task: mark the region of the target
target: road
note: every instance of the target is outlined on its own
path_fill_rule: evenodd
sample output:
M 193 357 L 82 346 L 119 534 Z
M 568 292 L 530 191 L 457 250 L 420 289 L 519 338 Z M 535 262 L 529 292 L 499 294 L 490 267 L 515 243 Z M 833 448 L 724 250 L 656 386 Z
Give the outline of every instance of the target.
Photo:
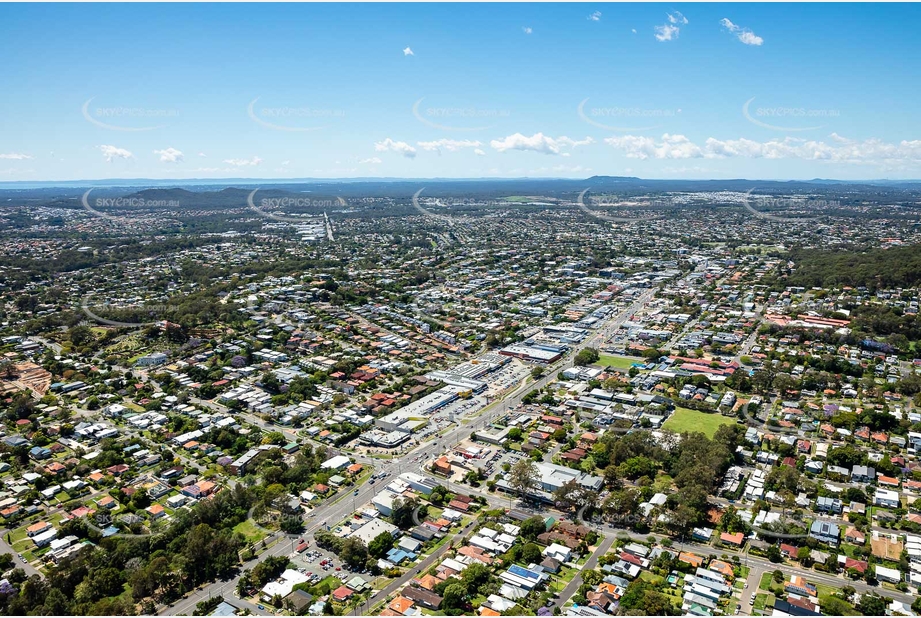
M 362 610 L 367 611 L 399 590 L 411 580 L 427 570 L 439 561 L 442 555 L 451 547 L 454 538 L 463 538 L 480 523 L 475 519 L 469 523 L 463 529 L 453 536 L 451 541 L 444 543 L 439 549 L 409 570 L 402 576 L 392 582 L 360 606 L 352 611 L 351 615 L 364 615 Z
M 743 591 L 739 602 L 741 606 L 740 613 L 749 616 L 753 615 L 753 606 L 751 602 L 751 593 L 757 592 L 759 584 L 764 573 L 771 572 L 775 569 L 769 569 L 762 565 L 756 565 L 751 567 L 747 581 L 747 586 Z
M 595 568 L 600 558 L 605 555 L 616 540 L 615 534 L 608 534 L 592 554 L 580 570 L 559 595 L 554 605 L 561 610 L 564 605 L 577 593 L 582 583 L 582 573 L 587 570 L 591 570 Z
M 293 541 L 297 539 L 297 535 L 284 535 L 276 533 L 267 538 L 266 542 L 277 537 L 282 537 L 279 541 L 270 547 L 262 554 L 243 564 L 238 575 L 227 581 L 217 581 L 200 588 L 171 606 L 162 608 L 158 613 L 165 615 L 176 615 L 185 616 L 192 615 L 197 603 L 203 600 L 219 596 L 227 598 L 229 603 L 238 607 L 249 609 L 252 614 L 267 615 L 267 611 L 259 610 L 257 606 L 234 596 L 237 584 L 243 571 L 252 568 L 265 557 L 272 556 L 287 555 L 293 552 Z
M 421 444 L 397 460 L 383 460 L 361 457 L 355 459 L 375 465 L 378 472 L 396 475 L 415 467 L 429 458 L 444 451 L 446 446 L 456 444 L 468 438 L 478 428 L 490 421 L 486 413 L 500 405 L 507 408 L 519 405 L 527 392 L 545 386 L 555 379 L 558 372 L 573 366 L 575 357 L 582 349 L 590 346 L 600 338 L 602 342 L 606 336 L 618 328 L 653 296 L 656 290 L 652 288 L 646 291 L 629 306 L 610 319 L 580 346 L 576 346 L 556 363 L 550 366 L 546 375 L 533 382 L 523 384 L 484 408 L 480 413 L 479 418 L 468 424 L 458 426 L 440 438 Z M 382 486 L 365 483 L 350 494 L 346 492 L 334 497 L 328 505 L 319 507 L 308 515 L 309 519 L 302 536 L 306 538 L 322 529 L 336 525 L 354 512 L 357 507 L 370 501 Z M 183 615 L 183 611 L 190 613 L 196 603 L 204 598 L 235 589 L 239 576 L 228 582 L 215 582 L 165 610 L 166 615 Z M 243 569 L 250 568 L 265 556 L 286 553 L 283 549 L 290 547 L 287 542 L 281 542 L 257 558 L 243 565 Z M 214 402 L 196 399 L 192 402 L 223 411 L 228 409 Z M 249 607 L 253 614 L 265 614 L 260 610 Z M 394 587 L 394 582 L 386 588 Z
M 43 578 L 42 574 L 38 571 L 29 563 L 19 559 L 17 553 L 6 541 L 6 537 L 10 530 L 4 530 L 0 539 L 0 554 L 5 553 L 9 553 L 13 558 L 14 564 L 14 568 L 22 568 L 27 576 L 38 575 Z

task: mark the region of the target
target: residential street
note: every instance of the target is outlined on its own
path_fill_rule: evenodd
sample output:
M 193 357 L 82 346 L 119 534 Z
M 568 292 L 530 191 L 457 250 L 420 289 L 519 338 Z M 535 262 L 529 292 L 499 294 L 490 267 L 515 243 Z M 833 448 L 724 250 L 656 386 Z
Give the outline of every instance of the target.
M 606 554 L 616 540 L 616 536 L 609 534 L 602 541 L 579 571 L 559 595 L 554 603 L 555 607 L 562 609 L 562 608 L 578 591 L 582 583 L 582 571 L 594 569 L 597 565 L 600 558 Z

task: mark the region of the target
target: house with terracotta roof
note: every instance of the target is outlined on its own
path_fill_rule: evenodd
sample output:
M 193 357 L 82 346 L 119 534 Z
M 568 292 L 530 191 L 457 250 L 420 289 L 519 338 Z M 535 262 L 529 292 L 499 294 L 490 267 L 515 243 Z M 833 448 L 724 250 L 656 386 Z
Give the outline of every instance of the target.
M 39 535 L 48 531 L 52 529 L 52 524 L 46 521 L 42 521 L 31 525 L 27 529 L 27 536 L 32 537 Z
M 399 594 L 394 600 L 389 603 L 387 607 L 399 615 L 403 616 L 414 607 L 413 601 Z
M 724 561 L 720 560 L 712 560 L 708 568 L 710 570 L 721 574 L 728 578 L 734 578 L 734 571 L 732 565 Z
M 452 473 L 452 467 L 447 457 L 445 456 L 441 456 L 432 463 L 432 473 L 438 474 L 446 476 L 450 476 Z
M 720 534 L 720 541 L 727 544 L 737 547 L 741 547 L 744 543 L 744 535 L 741 531 L 733 534 L 726 532 Z
M 418 585 L 418 586 L 427 590 L 433 590 L 436 585 L 442 581 L 431 575 L 427 574 L 413 581 Z
M 862 575 L 865 574 L 868 567 L 868 563 L 869 562 L 848 557 L 843 554 L 839 554 L 839 561 L 845 570 L 846 571 L 853 569 Z
M 866 541 L 866 537 L 864 533 L 854 527 L 848 527 L 845 533 L 845 541 L 854 544 L 863 545 Z
M 356 593 L 346 586 L 342 585 L 331 593 L 334 599 L 340 602 L 346 601 Z
M 678 558 L 679 561 L 690 565 L 693 567 L 701 567 L 703 564 L 703 558 L 695 554 L 687 552 L 680 552 Z
M 492 564 L 492 558 L 488 555 L 480 548 L 466 545 L 458 549 L 457 553 L 471 558 L 487 565 Z
M 13 505 L 0 511 L 0 515 L 5 519 L 11 518 L 17 515 L 23 511 L 22 507 L 18 505 Z
M 900 485 L 900 481 L 896 478 L 880 474 L 879 474 L 877 478 L 878 484 L 882 485 L 894 487 L 898 487 Z
M 157 519 L 165 515 L 165 510 L 163 506 L 159 504 L 154 504 L 145 509 L 150 515 L 152 519 Z

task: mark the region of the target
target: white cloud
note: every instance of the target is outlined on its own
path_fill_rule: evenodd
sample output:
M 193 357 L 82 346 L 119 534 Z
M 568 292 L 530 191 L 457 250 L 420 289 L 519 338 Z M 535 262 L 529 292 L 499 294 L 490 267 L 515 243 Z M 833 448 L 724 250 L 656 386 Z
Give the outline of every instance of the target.
M 635 29 L 631 29 L 631 32 L 634 34 L 638 33 L 637 32 L 637 30 Z
M 111 162 L 116 158 L 129 159 L 133 158 L 133 154 L 129 151 L 125 149 L 110 145 L 100 145 L 99 148 L 102 152 L 106 162 Z
M 678 37 L 680 30 L 678 27 L 668 24 L 659 26 L 655 26 L 655 38 L 659 41 L 670 41 Z
M 154 150 L 153 153 L 160 155 L 160 162 L 165 162 L 176 163 L 183 160 L 183 153 L 171 147 L 164 150 Z
M 453 152 L 466 148 L 477 148 L 483 145 L 480 141 L 472 140 L 463 140 L 441 139 L 439 140 L 424 142 L 417 142 L 417 145 L 424 150 L 429 151 L 441 151 L 442 149 Z
M 399 141 L 395 141 L 390 138 L 387 138 L 381 142 L 377 142 L 374 144 L 376 152 L 396 152 L 407 158 L 414 158 L 417 152 L 415 148 L 405 142 Z
M 654 138 L 642 136 L 628 136 L 606 138 L 605 142 L 614 147 L 623 150 L 628 158 L 645 159 L 649 158 L 662 159 L 680 159 L 702 157 L 703 153 L 701 149 L 684 136 L 664 134 L 661 142 L 657 143 Z
M 728 31 L 736 36 L 738 40 L 747 45 L 759 46 L 763 44 L 763 38 L 756 35 L 749 29 L 741 27 L 733 23 L 727 18 L 720 19 L 720 24 Z
M 667 17 L 668 23 L 654 27 L 655 38 L 662 42 L 677 39 L 680 33 L 680 26 L 688 24 L 688 19 L 681 13 L 676 11 L 671 13 L 667 13 Z
M 743 43 L 749 45 L 759 46 L 763 44 L 763 38 L 756 35 L 750 31 L 745 31 L 738 36 L 739 40 Z
M 591 21 L 596 21 L 596 22 L 601 20 L 602 13 L 601 12 L 596 10 L 592 14 L 591 13 L 587 19 Z
M 478 156 L 485 156 L 486 153 L 481 149 L 478 148 L 474 150 L 474 153 Z
M 280 163 L 281 166 L 285 167 L 289 165 L 290 165 L 290 160 L 285 160 Z
M 382 160 L 378 157 L 370 157 L 372 158 L 363 159 L 358 162 L 361 164 L 369 164 L 374 165 L 381 164 Z
M 572 148 L 593 143 L 593 139 L 589 136 L 583 140 L 574 140 L 564 136 L 555 139 L 538 132 L 532 136 L 524 136 L 519 132 L 501 139 L 490 140 L 490 146 L 500 152 L 511 150 L 531 151 L 557 155 L 561 153 L 561 147 L 567 147 Z
M 531 27 L 525 26 L 522 29 L 524 33 L 529 35 L 532 34 L 533 30 Z
M 749 158 L 772 159 L 793 159 L 830 162 L 884 165 L 901 164 L 921 165 L 921 140 L 903 141 L 896 143 L 889 143 L 873 138 L 858 142 L 833 134 L 828 137 L 833 143 L 789 137 L 760 142 L 744 138 L 725 140 L 709 137 L 702 146 L 691 141 L 686 136 L 664 134 L 660 140 L 643 136 L 626 136 L 606 138 L 605 143 L 624 152 L 627 157 L 636 159 Z
M 414 53 L 411 48 L 407 46 L 407 47 L 402 50 L 404 54 L 404 56 L 414 56 Z
M 668 20 L 670 23 L 675 24 L 684 25 L 689 23 L 688 20 L 681 12 L 675 11 L 676 12 L 667 14 Z
M 591 137 L 587 137 L 582 140 L 574 140 L 565 136 L 561 136 L 558 140 L 561 144 L 574 148 L 580 146 L 589 145 L 595 143 L 595 140 Z
M 256 166 L 260 165 L 264 161 L 256 155 L 251 159 L 227 159 L 222 161 L 235 167 Z
M 29 155 L 18 153 L 11 153 L 7 154 L 0 154 L 0 159 L 23 160 L 32 159 L 33 157 Z
M 203 152 L 199 152 L 198 155 L 200 157 L 206 157 L 207 155 Z

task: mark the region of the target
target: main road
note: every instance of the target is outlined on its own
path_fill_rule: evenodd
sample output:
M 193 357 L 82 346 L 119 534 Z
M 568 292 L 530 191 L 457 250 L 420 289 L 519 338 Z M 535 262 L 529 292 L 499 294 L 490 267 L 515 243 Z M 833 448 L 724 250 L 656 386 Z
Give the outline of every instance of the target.
M 423 461 L 468 438 L 478 427 L 482 427 L 488 420 L 487 412 L 501 405 L 504 409 L 518 407 L 526 393 L 546 386 L 555 379 L 558 372 L 573 366 L 575 356 L 583 349 L 589 347 L 597 340 L 603 340 L 625 322 L 651 299 L 657 289 L 651 288 L 642 294 L 628 307 L 609 319 L 580 346 L 576 346 L 555 363 L 549 366 L 547 374 L 533 382 L 524 384 L 484 408 L 477 419 L 465 425 L 460 425 L 441 437 L 419 445 L 398 460 L 373 460 L 359 458 L 377 465 L 382 461 L 386 461 L 378 469 L 378 473 L 398 474 L 409 469 L 412 462 Z M 308 514 L 308 522 L 302 536 L 313 535 L 319 530 L 334 526 L 354 512 L 357 507 L 370 501 L 380 488 L 368 482 L 351 492 L 340 492 L 325 505 L 318 507 Z M 189 615 L 196 603 L 204 599 L 224 594 L 235 589 L 239 575 L 228 582 L 215 582 L 160 612 L 169 615 Z M 241 570 L 251 568 L 264 557 L 291 553 L 290 544 L 283 539 L 260 556 L 243 565 Z M 267 613 L 249 603 L 234 599 L 230 603 L 245 607 L 255 614 Z M 228 409 L 218 404 L 195 399 L 195 402 L 215 408 Z M 384 590 L 396 589 L 393 583 Z M 443 550 L 434 554 L 440 556 Z

